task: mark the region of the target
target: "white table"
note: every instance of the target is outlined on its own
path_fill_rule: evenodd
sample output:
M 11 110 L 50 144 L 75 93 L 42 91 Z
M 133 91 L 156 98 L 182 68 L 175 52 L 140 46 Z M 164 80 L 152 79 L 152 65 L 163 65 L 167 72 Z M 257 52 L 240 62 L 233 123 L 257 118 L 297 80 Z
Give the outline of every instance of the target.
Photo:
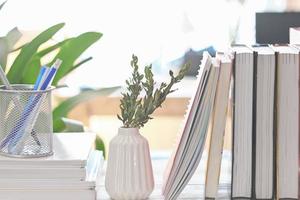
M 197 200 L 204 199 L 203 197 L 204 191 L 205 169 L 207 157 L 207 154 L 204 153 L 201 161 L 194 175 L 179 197 L 179 199 L 192 200 Z M 152 159 L 153 170 L 155 182 L 155 188 L 151 195 L 149 199 L 151 200 L 165 199 L 161 195 L 161 190 L 163 179 L 163 175 L 167 162 L 167 157 L 158 158 L 156 155 Z M 223 156 L 222 166 L 221 172 L 219 192 L 219 199 L 230 199 L 230 193 L 231 163 L 230 154 L 226 151 Z M 110 198 L 105 189 L 104 183 L 105 175 L 105 166 L 101 173 L 101 176 L 97 185 L 98 195 L 97 200 L 109 200 Z

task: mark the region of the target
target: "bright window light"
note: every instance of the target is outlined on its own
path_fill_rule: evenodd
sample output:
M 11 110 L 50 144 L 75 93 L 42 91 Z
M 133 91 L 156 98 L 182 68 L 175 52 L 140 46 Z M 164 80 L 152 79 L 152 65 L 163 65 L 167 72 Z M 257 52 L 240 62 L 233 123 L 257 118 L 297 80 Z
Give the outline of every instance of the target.
M 245 5 L 241 5 L 238 0 L 154 0 L 150 1 L 144 0 L 45 0 L 28 0 L 24 1 L 16 0 L 9 0 L 0 13 L 1 28 L 0 32 L 3 36 L 11 29 L 16 26 L 22 30 L 33 31 L 40 31 L 60 22 L 66 22 L 65 28 L 58 33 L 55 39 L 60 40 L 67 37 L 74 36 L 87 31 L 98 31 L 104 34 L 102 38 L 82 56 L 93 56 L 94 59 L 68 77 L 67 84 L 77 87 L 84 85 L 100 87 L 122 84 L 130 72 L 129 65 L 132 53 L 137 54 L 141 60 L 141 64 L 148 64 L 160 58 L 162 64 L 161 68 L 164 69 L 164 64 L 180 57 L 190 48 L 197 50 L 210 46 L 220 49 L 227 47 L 232 41 L 232 35 L 237 36 L 234 32 L 240 18 L 247 22 L 241 25 L 243 36 L 239 37 L 240 41 L 249 43 L 253 42 L 253 22 L 252 18 L 256 10 L 263 9 L 270 0 L 260 0 L 246 1 Z M 277 7 L 282 7 L 283 4 L 276 3 Z M 166 69 L 159 72 L 166 73 Z

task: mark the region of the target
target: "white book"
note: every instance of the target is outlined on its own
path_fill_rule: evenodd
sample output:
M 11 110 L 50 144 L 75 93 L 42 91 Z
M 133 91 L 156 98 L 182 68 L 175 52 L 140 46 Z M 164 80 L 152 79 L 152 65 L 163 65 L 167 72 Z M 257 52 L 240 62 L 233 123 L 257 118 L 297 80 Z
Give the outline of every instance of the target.
M 258 199 L 273 199 L 274 195 L 274 185 L 275 177 L 274 179 L 275 161 L 275 139 L 274 121 L 275 113 L 274 105 L 275 97 L 275 67 L 275 52 L 269 46 L 255 46 L 253 48 L 255 56 L 255 61 L 254 65 L 256 74 L 254 80 L 256 86 L 255 87 L 254 95 L 256 99 L 254 104 L 256 109 L 255 113 L 254 130 L 254 145 L 255 151 L 254 182 L 254 196 Z
M 2 168 L 6 167 L 35 168 L 76 168 L 76 169 L 85 167 L 90 152 L 94 145 L 96 134 L 92 133 L 58 133 L 53 135 L 53 149 L 54 153 L 52 156 L 39 158 L 28 158 L 24 159 L 16 158 L 12 158 L 0 155 L 0 165 Z
M 95 190 L 26 190 L 18 191 L 10 190 L 0 191 L 0 199 L 3 200 L 96 200 L 97 196 Z
M 187 184 L 195 171 L 200 161 L 202 154 L 206 138 L 206 135 L 213 105 L 216 87 L 219 75 L 219 63 L 211 59 L 208 54 L 205 54 L 200 69 L 202 70 L 201 77 L 198 81 L 197 90 L 188 113 L 185 124 L 185 127 L 178 141 L 177 147 L 169 161 L 166 171 L 166 174 L 163 185 L 163 194 L 166 199 L 176 199 Z
M 220 54 L 216 57 L 221 60 L 220 73 L 217 88 L 215 100 L 212 120 L 212 124 L 208 157 L 206 177 L 205 186 L 205 198 L 211 198 L 215 199 L 217 196 L 217 192 L 219 184 L 219 180 L 221 165 L 224 138 L 226 121 L 227 117 L 227 110 L 229 99 L 229 95 L 231 79 L 232 65 L 232 61 L 228 55 Z
M 17 191 L 26 190 L 58 190 L 56 191 L 65 190 L 94 190 L 96 186 L 96 181 L 97 179 L 103 164 L 103 156 L 102 152 L 98 151 L 92 151 L 90 155 L 87 166 L 87 175 L 86 180 L 82 181 L 58 178 L 60 179 L 11 179 L 13 178 L 6 179 L 1 177 L 0 182 L 0 195 L 3 190 L 13 190 Z
M 25 190 L 58 190 L 56 191 L 63 190 L 93 190 L 96 186 L 95 187 L 95 182 L 89 181 L 83 181 L 61 180 L 50 180 L 44 179 L 46 180 L 35 179 L 31 180 L 19 179 L 1 179 L 0 184 L 0 194 L 4 191 L 8 190 L 12 190 L 17 192 Z
M 253 59 L 254 61 L 253 51 L 246 46 L 233 46 L 232 49 L 235 55 L 234 62 L 234 70 L 233 77 L 234 75 L 233 109 L 233 145 L 232 184 L 232 193 L 231 191 L 232 198 L 251 198 L 252 192 L 252 159 L 253 151 L 252 146 L 253 132 L 252 128 L 253 124 L 253 84 L 254 66 Z
M 90 153 L 94 146 L 95 134 L 91 133 L 61 133 L 53 135 L 53 147 L 54 155 L 52 156 L 41 158 L 22 159 L 5 157 L 6 156 L 0 156 L 0 177 L 4 179 L 59 179 L 82 180 L 86 180 L 86 167 L 88 158 Z
M 86 176 L 86 170 L 85 168 L 81 168 L 77 169 L 73 168 L 67 169 L 69 168 L 50 168 L 52 169 L 46 168 L 37 168 L 23 169 L 14 167 L 6 168 L 0 167 L 0 175 L 1 179 L 63 179 L 68 179 L 76 181 L 84 180 Z
M 192 123 L 192 119 L 195 118 L 196 114 L 196 109 L 198 105 L 200 100 L 199 96 L 204 94 L 203 93 L 204 87 L 210 73 L 211 67 L 211 58 L 208 54 L 204 54 L 203 57 L 199 71 L 199 72 L 196 83 L 197 87 L 191 100 L 190 101 L 187 113 L 186 113 L 184 121 L 184 127 L 182 131 L 181 135 L 179 135 L 177 142 L 175 146 L 176 150 L 172 152 L 171 158 L 170 158 L 166 169 L 164 174 L 163 193 L 166 193 L 167 187 L 169 187 L 171 176 L 172 170 L 178 165 L 180 160 L 179 157 L 182 153 L 184 149 L 184 145 L 187 141 L 189 133 L 191 129 Z
M 298 199 L 298 185 L 299 139 L 299 65 L 299 51 L 298 49 L 286 46 L 273 46 L 274 49 L 277 53 L 277 105 L 277 125 L 276 130 L 277 128 L 277 197 L 281 199 Z

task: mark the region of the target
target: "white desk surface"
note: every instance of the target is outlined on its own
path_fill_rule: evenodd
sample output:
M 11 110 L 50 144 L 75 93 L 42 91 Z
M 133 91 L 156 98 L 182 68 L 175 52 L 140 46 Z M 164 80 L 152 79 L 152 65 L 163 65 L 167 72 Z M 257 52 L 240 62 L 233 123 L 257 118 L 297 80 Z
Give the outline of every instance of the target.
M 179 199 L 190 200 L 200 200 L 204 199 L 204 192 L 205 170 L 207 155 L 204 153 L 201 161 L 194 175 L 179 197 Z M 165 199 L 161 195 L 161 190 L 163 179 L 163 175 L 167 162 L 167 157 L 160 158 L 156 156 L 152 156 L 152 160 L 153 170 L 155 182 L 155 188 L 151 195 L 149 199 L 152 200 Z M 219 195 L 218 199 L 230 199 L 230 191 L 231 167 L 231 163 L 230 154 L 226 151 L 223 156 L 219 190 Z M 105 189 L 104 183 L 105 175 L 105 166 L 101 173 L 97 186 L 98 196 L 97 200 L 109 200 L 110 198 Z

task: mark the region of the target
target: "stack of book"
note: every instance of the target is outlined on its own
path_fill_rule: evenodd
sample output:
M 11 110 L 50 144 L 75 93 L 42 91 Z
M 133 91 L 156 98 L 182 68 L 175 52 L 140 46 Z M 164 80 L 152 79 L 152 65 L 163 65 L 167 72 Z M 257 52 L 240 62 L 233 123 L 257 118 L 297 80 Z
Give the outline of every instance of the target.
M 299 145 L 299 52 L 298 46 L 282 46 L 258 45 L 251 48 L 244 46 L 236 46 L 232 48 L 235 55 L 235 62 L 234 60 L 235 71 L 234 75 L 235 79 L 234 95 L 233 130 L 232 195 L 233 198 L 243 198 L 270 199 L 278 198 L 281 199 L 298 199 L 298 167 Z M 249 96 L 245 99 L 245 91 L 248 91 Z M 245 68 L 253 70 L 247 72 Z
M 176 149 L 169 162 L 164 180 L 163 193 L 166 199 L 176 199 L 190 179 L 198 165 L 204 147 L 206 135 L 208 135 L 208 158 L 206 174 L 205 197 L 209 199 L 217 199 L 222 153 L 226 122 L 228 118 L 227 110 L 232 110 L 232 159 L 231 198 L 236 199 L 298 199 L 299 144 L 299 89 L 300 45 L 257 45 L 251 46 L 237 45 L 231 47 L 229 51 L 212 58 L 205 55 L 200 68 L 199 79 L 197 84 L 198 88 L 190 105 L 182 133 L 179 138 Z
M 0 156 L 0 199 L 19 200 L 41 200 L 63 200 L 67 199 L 78 200 L 96 200 L 96 181 L 99 169 L 102 164 L 103 160 L 102 152 L 94 150 L 95 134 L 89 133 L 61 133 L 54 135 L 53 144 L 54 155 L 49 157 L 29 159 L 19 158 L 21 159 Z

